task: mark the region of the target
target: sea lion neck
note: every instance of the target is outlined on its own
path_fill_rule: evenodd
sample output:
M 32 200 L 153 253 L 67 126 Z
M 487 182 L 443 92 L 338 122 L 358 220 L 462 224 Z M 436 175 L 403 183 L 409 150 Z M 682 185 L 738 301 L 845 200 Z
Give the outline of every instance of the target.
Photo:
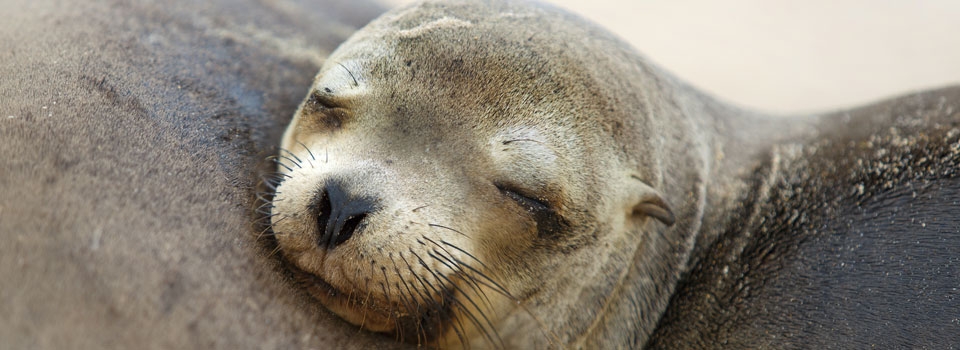
M 646 239 L 636 247 L 629 269 L 608 296 L 607 305 L 626 305 L 639 298 L 645 300 L 634 308 L 609 308 L 599 315 L 578 343 L 585 346 L 606 344 L 604 340 L 631 327 L 636 330 L 639 347 L 655 328 L 683 274 L 696 264 L 699 256 L 736 222 L 743 219 L 729 215 L 750 207 L 771 184 L 766 180 L 776 176 L 780 166 L 770 166 L 771 162 L 789 162 L 788 146 L 813 136 L 813 117 L 772 116 L 727 105 L 683 83 L 642 58 L 638 63 L 646 74 L 640 81 L 644 81 L 645 103 L 647 130 L 657 130 L 656 139 L 647 144 L 647 154 L 657 161 L 645 163 L 654 166 L 653 173 L 661 176 L 663 196 L 672 204 L 677 223 L 646 234 Z M 622 320 L 633 320 L 625 324 Z

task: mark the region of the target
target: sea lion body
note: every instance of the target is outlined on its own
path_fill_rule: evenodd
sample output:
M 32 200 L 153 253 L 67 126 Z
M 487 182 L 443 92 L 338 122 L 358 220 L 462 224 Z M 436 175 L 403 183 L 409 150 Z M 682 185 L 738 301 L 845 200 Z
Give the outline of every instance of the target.
M 192 349 L 391 348 L 391 341 L 359 333 L 330 314 L 292 284 L 255 221 L 257 182 L 274 165 L 263 160 L 271 155 L 324 57 L 355 30 L 382 12 L 373 2 L 332 0 L 304 2 L 120 0 L 82 2 L 2 0 L 0 27 L 0 349 Z
M 953 89 L 936 94 L 940 109 L 903 118 L 874 116 L 869 109 L 842 123 L 831 117 L 770 118 L 723 105 L 670 77 L 604 30 L 557 9 L 523 2 L 424 2 L 385 15 L 364 28 L 331 55 L 283 138 L 284 180 L 278 187 L 272 212 L 274 234 L 282 252 L 308 290 L 326 306 L 351 323 L 414 344 L 520 348 L 567 347 L 606 348 L 680 344 L 711 344 L 728 336 L 745 344 L 819 344 L 816 338 L 805 339 L 801 326 L 824 314 L 796 307 L 796 323 L 779 322 L 780 315 L 741 312 L 736 306 L 789 305 L 768 296 L 808 296 L 820 290 L 786 283 L 769 287 L 744 285 L 753 272 L 769 280 L 819 269 L 780 262 L 798 255 L 746 256 L 746 246 L 762 252 L 796 247 L 811 257 L 826 247 L 807 243 L 811 237 L 851 236 L 879 222 L 850 216 L 859 204 L 899 196 L 910 181 L 889 181 L 885 169 L 904 176 L 925 163 L 946 197 L 922 205 L 955 203 L 957 97 Z M 944 287 L 957 280 L 956 275 L 933 275 L 937 295 L 954 295 Z M 715 306 L 710 298 L 736 291 L 734 310 Z M 959 238 L 943 233 L 944 247 L 960 247 Z M 934 153 L 923 163 L 908 156 L 921 151 Z M 943 227 L 956 231 L 956 220 L 946 215 Z M 700 312 L 712 307 L 731 321 Z M 830 280 L 830 273 L 817 273 L 815 279 Z M 780 327 L 777 334 L 756 324 Z M 937 255 L 948 267 L 953 257 Z M 897 297 L 897 284 L 884 297 Z M 731 267 L 713 274 L 726 260 Z M 754 333 L 737 333 L 743 327 L 755 329 Z M 918 218 L 932 213 L 919 209 Z
M 779 144 L 757 166 L 749 200 L 729 214 L 738 218 L 708 250 L 680 285 L 648 348 L 686 349 L 691 348 L 953 348 L 960 342 L 960 289 L 960 257 L 956 253 L 960 243 L 960 128 L 960 87 L 921 93 L 819 118 L 817 137 L 804 142 Z

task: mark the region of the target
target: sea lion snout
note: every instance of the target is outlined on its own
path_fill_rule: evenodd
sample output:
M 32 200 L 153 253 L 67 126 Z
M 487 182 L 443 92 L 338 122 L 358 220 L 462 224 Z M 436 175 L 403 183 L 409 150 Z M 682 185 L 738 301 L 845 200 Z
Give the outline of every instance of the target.
M 313 213 L 317 219 L 318 229 L 318 236 L 317 245 L 322 248 L 331 249 L 341 244 L 352 237 L 356 231 L 362 231 L 368 216 L 378 208 L 378 200 L 369 196 L 352 193 L 339 179 L 328 182 L 317 194 L 311 206 Z

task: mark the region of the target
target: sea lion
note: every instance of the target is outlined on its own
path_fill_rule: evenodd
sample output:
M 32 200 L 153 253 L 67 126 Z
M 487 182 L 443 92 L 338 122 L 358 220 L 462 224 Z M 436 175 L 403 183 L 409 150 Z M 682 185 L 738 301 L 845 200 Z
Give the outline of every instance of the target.
M 807 338 L 799 324 L 839 322 L 839 315 L 814 312 L 822 309 L 791 308 L 795 322 L 777 322 L 782 315 L 737 310 L 790 304 L 782 295 L 811 296 L 818 290 L 785 283 L 771 287 L 751 281 L 782 281 L 780 273 L 807 272 L 815 266 L 791 269 L 783 260 L 797 255 L 770 255 L 788 246 L 815 254 L 826 247 L 810 240 L 829 226 L 836 235 L 851 235 L 876 222 L 844 211 L 870 201 L 883 201 L 885 190 L 902 196 L 905 177 L 922 173 L 945 189 L 946 197 L 923 204 L 956 204 L 957 89 L 930 93 L 939 104 L 893 102 L 905 108 L 906 118 L 884 117 L 869 109 L 851 112 L 838 122 L 836 117 L 772 118 L 724 105 L 674 79 L 599 27 L 548 5 L 506 1 L 426 1 L 385 14 L 351 37 L 325 63 L 283 137 L 279 178 L 270 215 L 277 246 L 304 287 L 324 305 L 348 322 L 414 344 L 442 347 L 575 348 L 638 348 L 644 346 L 750 344 L 823 344 L 824 338 Z M 934 275 L 937 290 L 958 280 L 953 276 Z M 941 217 L 947 229 L 957 231 L 957 218 Z M 957 236 L 943 236 L 947 247 L 960 247 Z M 735 304 L 713 301 L 730 293 Z M 949 264 L 953 257 L 941 253 L 934 258 Z M 888 281 L 893 291 L 903 287 Z
M 551 8 L 511 2 L 426 2 L 391 13 L 371 23 L 332 54 L 283 138 L 284 179 L 277 189 L 273 212 L 273 230 L 282 252 L 322 303 L 345 319 L 368 330 L 391 333 L 404 341 L 430 345 L 543 346 L 580 343 L 587 345 L 604 338 L 596 324 L 604 321 L 604 308 L 635 273 L 651 288 L 661 280 L 662 267 L 683 264 L 699 225 L 674 219 L 702 216 L 707 164 L 712 162 L 700 120 L 667 120 L 682 114 L 664 101 L 671 99 L 646 67 L 632 63 L 640 58 L 602 30 Z M 658 313 L 670 295 L 665 292 L 659 299 L 637 307 L 640 314 Z M 587 45 L 566 45 L 564 38 L 591 38 Z M 636 323 L 652 332 L 656 318 Z M 625 76 L 636 83 L 628 88 L 617 84 Z

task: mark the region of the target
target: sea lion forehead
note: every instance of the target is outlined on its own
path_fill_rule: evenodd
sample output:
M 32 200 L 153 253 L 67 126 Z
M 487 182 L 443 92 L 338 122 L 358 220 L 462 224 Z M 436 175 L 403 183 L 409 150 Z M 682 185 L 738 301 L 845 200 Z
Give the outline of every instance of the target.
M 438 1 L 434 0 L 416 3 L 409 7 L 385 16 L 374 22 L 374 26 L 379 23 L 389 26 L 390 32 L 399 38 L 408 39 L 416 38 L 430 32 L 472 27 L 476 24 L 480 25 L 496 23 L 501 20 L 536 17 L 539 8 L 523 2 L 499 1 L 487 1 L 483 2 L 471 1 Z
M 397 57 L 397 49 L 413 48 L 440 54 L 447 52 L 464 53 L 515 54 L 529 51 L 533 47 L 556 46 L 547 43 L 565 41 L 557 39 L 566 37 L 563 31 L 580 31 L 576 25 L 579 20 L 558 9 L 546 8 L 540 4 L 509 1 L 426 1 L 386 14 L 358 32 L 332 54 L 331 60 L 338 61 L 346 57 L 357 58 L 382 58 Z M 572 51 L 582 51 L 582 48 L 565 47 L 548 55 Z
M 534 114 L 538 110 L 573 111 L 568 105 L 577 105 L 580 110 L 591 108 L 590 97 L 604 95 L 591 87 L 603 82 L 582 69 L 585 58 L 568 55 L 569 51 L 585 51 L 559 48 L 545 47 L 541 41 L 550 41 L 552 28 L 516 25 L 512 22 L 532 20 L 551 22 L 556 27 L 557 16 L 543 16 L 542 9 L 521 3 L 501 2 L 479 4 L 472 2 L 421 3 L 377 21 L 347 42 L 331 56 L 321 75 L 333 74 L 340 85 L 348 86 L 356 79 L 376 86 L 378 94 L 400 99 L 406 96 L 447 96 L 458 105 L 452 109 L 499 108 L 505 113 L 483 113 L 489 115 L 510 117 Z M 316 85 L 317 90 L 322 92 L 326 86 Z M 505 20 L 514 25 L 502 25 Z M 353 71 L 353 76 L 344 73 Z

